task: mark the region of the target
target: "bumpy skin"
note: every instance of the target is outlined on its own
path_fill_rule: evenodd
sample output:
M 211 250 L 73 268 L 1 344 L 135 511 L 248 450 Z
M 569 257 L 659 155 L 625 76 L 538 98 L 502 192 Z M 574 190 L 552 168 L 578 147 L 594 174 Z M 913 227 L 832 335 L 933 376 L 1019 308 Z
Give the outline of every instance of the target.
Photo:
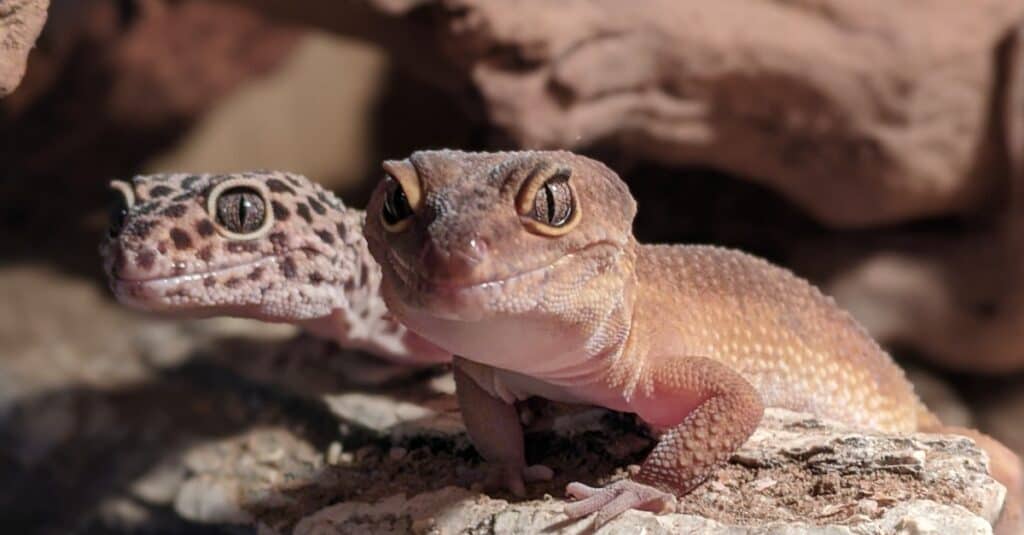
M 134 177 L 131 181 L 112 184 L 123 202 L 116 221 L 100 248 L 110 285 L 119 301 L 135 308 L 187 317 L 226 315 L 297 324 L 321 336 L 336 339 L 342 346 L 359 348 L 398 362 L 423 363 L 447 361 L 451 355 L 432 345 L 394 321 L 379 296 L 380 270 L 367 251 L 363 232 L 364 212 L 347 208 L 334 195 L 300 175 L 270 171 L 220 175 L 162 174 Z M 209 213 L 208 197 L 217 186 L 228 181 L 261 194 L 264 216 L 272 220 L 257 232 L 240 235 L 226 230 L 215 214 Z
M 635 476 L 601 489 L 570 483 L 567 493 L 581 499 L 566 508 L 572 517 L 597 512 L 599 524 L 629 508 L 665 510 L 699 483 L 745 441 L 758 424 L 765 406 L 788 408 L 867 427 L 900 432 L 939 428 L 939 422 L 922 404 L 901 370 L 849 315 L 805 281 L 783 269 L 741 252 L 708 246 L 658 246 L 638 244 L 630 233 L 636 205 L 623 181 L 601 163 L 566 152 L 471 153 L 442 151 L 414 153 L 408 160 L 385 162 L 386 176 L 369 204 L 366 231 L 370 251 L 383 267 L 382 295 L 395 315 L 411 329 L 454 355 L 459 399 L 471 438 L 485 458 L 497 464 L 511 490 L 518 491 L 540 472 L 524 463 L 521 432 L 511 404 L 531 396 L 599 405 L 636 414 L 664 433 Z M 553 169 L 567 170 L 578 218 L 567 232 L 541 232 L 517 204 L 537 176 Z M 1016 458 L 997 442 L 973 432 L 992 453 L 997 477 L 1017 486 L 1019 471 Z M 385 198 L 390 198 L 399 184 L 411 203 L 411 215 L 399 226 L 381 216 Z

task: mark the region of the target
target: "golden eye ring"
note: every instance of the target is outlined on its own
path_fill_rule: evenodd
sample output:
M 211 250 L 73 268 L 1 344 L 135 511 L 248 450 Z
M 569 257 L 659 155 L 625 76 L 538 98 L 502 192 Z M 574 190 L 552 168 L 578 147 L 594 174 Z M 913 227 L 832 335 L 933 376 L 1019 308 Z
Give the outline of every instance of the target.
M 582 212 L 579 206 L 578 199 L 572 179 L 572 168 L 565 166 L 548 164 L 540 167 L 527 178 L 516 197 L 516 209 L 522 223 L 529 231 L 543 236 L 554 237 L 565 235 L 576 227 L 581 220 Z
M 383 228 L 390 233 L 401 233 L 410 227 L 415 215 L 420 208 L 422 199 L 419 184 L 414 178 L 409 178 L 406 173 L 396 172 L 392 172 L 386 162 L 385 167 L 387 173 L 384 179 L 384 197 L 379 215 Z

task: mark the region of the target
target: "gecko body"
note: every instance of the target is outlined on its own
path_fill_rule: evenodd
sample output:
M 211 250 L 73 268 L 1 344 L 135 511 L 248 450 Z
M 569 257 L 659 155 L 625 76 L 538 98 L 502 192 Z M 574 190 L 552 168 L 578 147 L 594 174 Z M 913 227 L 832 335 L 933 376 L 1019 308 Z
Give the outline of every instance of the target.
M 331 193 L 298 174 L 270 171 L 232 174 L 161 174 L 136 176 L 132 180 L 111 182 L 116 198 L 109 232 L 99 247 L 111 289 L 119 301 L 134 308 L 183 317 L 235 316 L 295 324 L 317 335 L 336 340 L 344 347 L 359 348 L 400 363 L 446 362 L 451 356 L 393 321 L 379 295 L 380 269 L 368 254 L 362 231 L 364 212 L 347 207 Z
M 572 482 L 566 492 L 577 500 L 566 509 L 574 518 L 596 512 L 598 524 L 630 508 L 665 510 L 702 481 L 749 437 L 760 421 L 765 405 L 802 411 L 860 426 L 896 432 L 942 429 L 939 421 L 924 407 L 901 370 L 853 318 L 807 282 L 784 269 L 739 251 L 709 246 L 643 245 L 631 235 L 636 203 L 619 177 L 599 162 L 566 152 L 467 153 L 454 151 L 415 152 L 406 160 L 384 162 L 385 175 L 369 202 L 366 234 L 370 250 L 383 269 L 382 295 L 395 316 L 410 329 L 454 355 L 457 393 L 470 437 L 484 458 L 498 466 L 508 487 L 517 493 L 544 471 L 526 464 L 514 402 L 535 396 L 635 413 L 663 434 L 635 476 L 599 489 Z M 995 441 L 970 430 L 953 430 L 973 437 L 991 453 L 995 475 L 1012 486 L 1020 483 L 1018 459 Z

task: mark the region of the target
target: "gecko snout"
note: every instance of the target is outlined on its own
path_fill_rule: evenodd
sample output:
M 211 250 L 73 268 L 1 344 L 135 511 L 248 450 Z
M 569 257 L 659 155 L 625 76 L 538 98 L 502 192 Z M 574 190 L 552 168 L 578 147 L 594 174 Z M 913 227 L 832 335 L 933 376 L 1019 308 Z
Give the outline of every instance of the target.
M 462 281 L 471 281 L 478 268 L 484 261 L 487 255 L 488 247 L 486 241 L 478 237 L 470 237 L 450 244 L 446 247 L 440 246 L 433 240 L 428 240 L 421 251 L 420 264 L 429 278 L 439 281 L 451 282 Z

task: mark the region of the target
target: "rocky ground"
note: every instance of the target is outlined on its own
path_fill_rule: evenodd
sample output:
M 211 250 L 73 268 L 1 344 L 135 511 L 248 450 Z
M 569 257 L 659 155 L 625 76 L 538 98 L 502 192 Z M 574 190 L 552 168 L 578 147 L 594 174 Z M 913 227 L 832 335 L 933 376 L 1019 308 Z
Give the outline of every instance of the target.
M 16 532 L 69 533 L 210 533 L 521 532 L 580 533 L 589 529 L 586 522 L 569 522 L 560 512 L 564 486 L 571 480 L 598 483 L 625 476 L 653 445 L 647 433 L 632 418 L 603 411 L 539 404 L 523 408 L 529 425 L 528 456 L 555 469 L 553 481 L 532 486 L 525 500 L 479 486 L 486 469 L 467 441 L 452 394 L 453 384 L 447 369 L 398 369 L 281 327 L 237 320 L 173 321 L 142 317 L 113 303 L 94 281 L 34 266 L 4 267 L 0 290 L 9 304 L 0 311 L 0 509 L 5 527 Z M 603 532 L 667 533 L 698 529 L 714 533 L 887 533 L 902 530 L 931 533 L 939 526 L 960 533 L 987 533 L 1001 506 L 1003 489 L 986 476 L 981 455 L 969 440 L 936 436 L 892 437 L 848 430 L 790 413 L 773 412 L 753 439 L 715 477 L 681 502 L 681 513 L 663 516 L 633 512 L 606 526 Z

